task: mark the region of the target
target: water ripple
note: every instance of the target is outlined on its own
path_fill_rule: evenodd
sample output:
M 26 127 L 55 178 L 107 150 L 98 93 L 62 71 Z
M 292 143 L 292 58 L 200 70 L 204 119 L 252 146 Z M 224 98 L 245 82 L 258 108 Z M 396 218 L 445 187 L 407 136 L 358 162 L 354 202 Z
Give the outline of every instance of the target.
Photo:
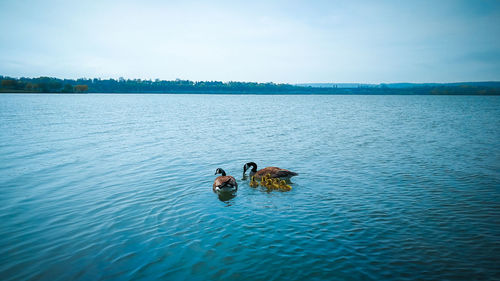
M 124 95 L 79 95 L 72 97 L 52 95 L 1 95 L 0 102 L 0 273 L 2 280 L 141 280 L 194 280 L 218 279 L 227 280 L 384 280 L 449 279 L 488 280 L 500 275 L 498 267 L 500 252 L 500 191 L 500 148 L 496 144 L 500 136 L 499 97 L 295 96 Z M 290 192 L 267 192 L 249 187 L 241 178 L 242 165 L 252 160 L 261 165 L 276 165 L 299 172 Z M 211 190 L 216 167 L 221 167 L 238 179 L 239 189 L 236 197 L 223 202 Z M 226 115 L 217 111 L 222 106 L 227 110 Z

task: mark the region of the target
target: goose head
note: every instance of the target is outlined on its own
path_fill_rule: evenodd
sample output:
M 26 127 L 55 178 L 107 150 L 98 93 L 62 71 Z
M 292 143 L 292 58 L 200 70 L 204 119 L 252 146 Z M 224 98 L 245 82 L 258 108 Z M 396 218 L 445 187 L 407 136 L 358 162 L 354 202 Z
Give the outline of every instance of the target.
M 245 164 L 243 168 L 243 174 L 245 174 L 248 169 L 251 168 L 251 174 L 256 172 L 257 170 L 257 164 L 253 162 L 249 162 Z
M 226 174 L 224 170 L 220 168 L 217 168 L 214 175 L 221 174 L 222 176 L 226 176 Z

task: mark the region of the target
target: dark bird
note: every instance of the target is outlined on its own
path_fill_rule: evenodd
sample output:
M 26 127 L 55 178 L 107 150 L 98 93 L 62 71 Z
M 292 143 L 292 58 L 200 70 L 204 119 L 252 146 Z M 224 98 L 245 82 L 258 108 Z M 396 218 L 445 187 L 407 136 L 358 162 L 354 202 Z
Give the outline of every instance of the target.
M 236 191 L 238 186 L 236 181 L 234 177 L 230 176 L 226 176 L 226 174 L 224 170 L 220 168 L 217 168 L 215 174 L 215 175 L 220 174 L 222 175 L 218 177 L 214 180 L 213 187 L 213 191 L 216 192 L 232 192 Z
M 253 177 L 252 176 L 256 179 L 261 179 L 264 175 L 269 175 L 269 178 L 277 178 L 290 180 L 289 179 L 294 176 L 297 176 L 298 174 L 294 172 L 276 167 L 268 167 L 258 170 L 257 169 L 257 164 L 253 162 L 249 162 L 244 165 L 243 169 L 243 173 L 245 176 L 246 171 L 251 167 L 250 173 L 250 177 Z

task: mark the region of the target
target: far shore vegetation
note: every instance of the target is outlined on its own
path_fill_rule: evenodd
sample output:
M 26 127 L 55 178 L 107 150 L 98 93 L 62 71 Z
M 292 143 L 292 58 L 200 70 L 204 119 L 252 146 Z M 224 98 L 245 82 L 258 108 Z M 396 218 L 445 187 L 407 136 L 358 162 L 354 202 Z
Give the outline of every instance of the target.
M 435 83 L 423 84 L 400 83 L 396 84 L 356 84 L 356 86 L 346 86 L 342 84 L 327 84 L 330 86 L 322 86 L 325 84 L 305 84 L 301 85 L 266 83 L 244 82 L 197 81 L 181 80 L 165 80 L 117 79 L 84 78 L 78 79 L 62 79 L 49 77 L 27 78 L 14 78 L 0 75 L 0 93 L 180 93 L 215 94 L 305 94 L 318 95 L 351 94 L 373 95 L 382 94 L 405 95 L 500 95 L 500 82 L 471 82 L 439 84 Z

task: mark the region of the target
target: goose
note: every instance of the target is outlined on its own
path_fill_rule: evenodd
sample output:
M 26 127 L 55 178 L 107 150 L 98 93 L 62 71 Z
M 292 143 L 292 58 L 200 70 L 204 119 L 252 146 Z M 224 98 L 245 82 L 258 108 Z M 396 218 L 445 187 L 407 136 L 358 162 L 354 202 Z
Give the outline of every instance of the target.
M 289 191 L 293 188 L 289 185 L 287 185 L 285 180 L 281 180 L 279 183 L 280 190 L 281 189 L 287 191 Z
M 272 188 L 276 190 L 280 189 L 280 187 L 279 183 L 278 178 L 273 178 L 271 182 Z
M 265 175 L 261 177 L 261 180 L 260 185 L 262 186 L 266 186 L 267 181 L 268 177 L 268 175 Z M 255 178 L 253 175 L 252 178 Z
M 216 192 L 232 192 L 237 191 L 237 187 L 238 187 L 237 183 L 234 177 L 230 176 L 226 176 L 226 174 L 224 170 L 220 168 L 217 168 L 215 174 L 215 175 L 220 174 L 222 175 L 218 177 L 214 180 L 213 187 L 213 191 Z
M 268 167 L 258 170 L 257 169 L 257 164 L 253 162 L 249 162 L 244 165 L 243 169 L 243 173 L 245 176 L 246 170 L 248 170 L 251 166 L 250 174 L 251 178 L 253 175 L 255 179 L 260 179 L 265 175 L 269 174 L 269 178 L 289 179 L 294 176 L 297 176 L 298 174 L 294 172 L 276 167 Z
M 271 181 L 271 179 L 267 179 L 266 182 L 266 187 L 271 190 L 273 189 L 272 179 Z
M 257 187 L 259 184 L 255 179 L 252 175 L 251 180 L 249 184 L 250 187 Z

